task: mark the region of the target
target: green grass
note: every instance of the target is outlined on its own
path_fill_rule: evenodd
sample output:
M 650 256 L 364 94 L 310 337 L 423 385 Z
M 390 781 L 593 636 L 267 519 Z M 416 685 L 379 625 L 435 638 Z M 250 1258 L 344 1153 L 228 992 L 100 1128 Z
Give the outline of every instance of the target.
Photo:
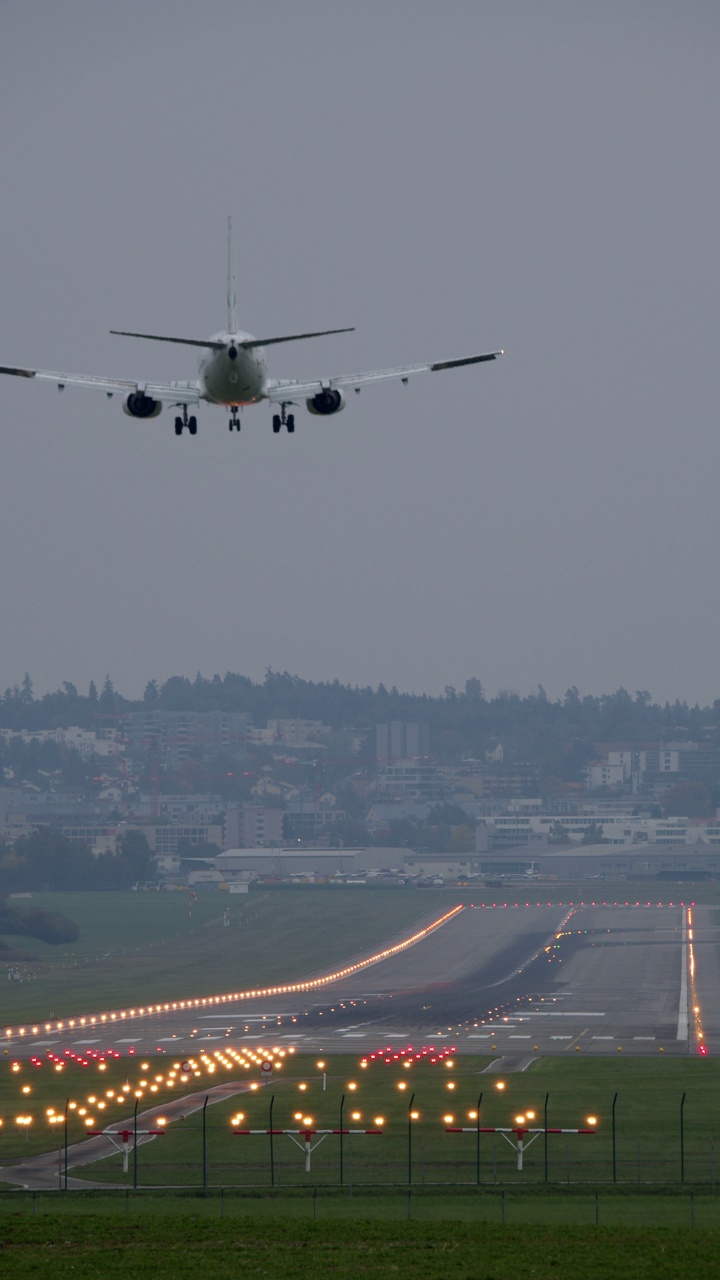
M 586 1127 L 589 1114 L 598 1117 L 596 1136 L 549 1135 L 547 1177 L 549 1187 L 603 1186 L 638 1192 L 651 1186 L 680 1187 L 714 1190 L 717 1185 L 716 1150 L 720 1150 L 720 1061 L 707 1058 L 644 1058 L 540 1059 L 529 1072 L 500 1077 L 483 1073 L 489 1058 L 462 1055 L 454 1058 L 452 1068 L 425 1060 L 407 1069 L 398 1061 L 377 1060 L 364 1069 L 356 1056 L 327 1058 L 325 1091 L 316 1057 L 287 1054 L 272 1083 L 208 1106 L 206 1117 L 206 1174 L 208 1187 L 247 1187 L 263 1193 L 271 1188 L 270 1143 L 268 1136 L 233 1136 L 232 1118 L 241 1111 L 245 1118 L 234 1127 L 266 1130 L 270 1125 L 270 1103 L 274 1095 L 273 1128 L 301 1129 L 296 1112 L 311 1116 L 313 1129 L 338 1128 L 343 1093 L 343 1127 L 374 1128 L 377 1115 L 383 1117 L 383 1135 L 346 1135 L 343 1139 L 343 1183 L 356 1189 L 407 1186 L 410 1155 L 412 1183 L 417 1190 L 475 1186 L 478 1174 L 476 1133 L 446 1134 L 444 1115 L 453 1115 L 452 1125 L 474 1126 L 469 1116 L 482 1092 L 481 1125 L 513 1127 L 516 1115 L 535 1110 L 534 1127 L 542 1127 L 546 1095 L 549 1128 Z M 63 1113 L 68 1098 L 78 1105 L 70 1110 L 69 1143 L 81 1141 L 87 1116 L 97 1129 L 132 1115 L 136 1089 L 143 1088 L 139 1114 L 149 1105 L 165 1106 L 190 1088 L 201 1093 L 224 1081 L 258 1082 L 257 1063 L 248 1070 L 230 1057 L 231 1041 L 222 1041 L 221 1057 L 196 1054 L 192 1085 L 170 1087 L 166 1081 L 175 1061 L 167 1054 L 108 1061 L 105 1069 L 68 1064 L 60 1074 L 46 1061 L 38 1068 L 25 1061 L 14 1072 L 9 1057 L 0 1063 L 0 1114 L 4 1119 L 0 1157 L 4 1165 L 63 1145 L 62 1128 L 54 1135 L 45 1114 L 50 1106 Z M 165 1137 L 138 1147 L 137 1180 L 140 1187 L 203 1187 L 202 1115 L 198 1110 L 170 1124 Z M 331 1134 L 313 1151 L 311 1174 L 304 1173 L 303 1155 L 286 1135 L 273 1139 L 274 1184 L 284 1191 L 311 1186 L 330 1191 L 340 1185 L 340 1139 Z M 545 1146 L 542 1134 L 526 1150 L 523 1172 L 517 1172 L 515 1150 L 499 1135 L 481 1134 L 479 1175 L 483 1188 L 545 1188 Z M 133 1169 L 123 1175 L 119 1154 L 74 1170 L 74 1176 L 118 1187 L 133 1186 Z M 33 1114 L 27 1142 L 14 1120 L 17 1114 Z M 684 1167 L 680 1158 L 680 1105 L 684 1093 Z M 613 1180 L 612 1104 L 616 1102 L 615 1184 Z M 414 1119 L 408 1148 L 408 1110 L 413 1094 Z M 118 1104 L 117 1094 L 128 1081 L 130 1093 Z
M 7 1025 L 173 999 L 182 999 L 300 978 L 376 945 L 430 913 L 440 914 L 460 900 L 457 892 L 350 889 L 315 893 L 301 890 L 249 894 L 241 899 L 213 893 L 199 896 L 189 920 L 186 893 L 35 894 L 31 903 L 45 910 L 59 910 L 78 923 L 81 937 L 74 945 L 55 948 L 32 939 L 3 936 L 16 952 L 32 958 L 19 965 L 27 980 L 3 983 L 3 1017 Z M 230 927 L 222 927 L 224 910 L 230 909 Z
M 203 1274 L 222 1280 L 239 1275 L 287 1280 L 358 1280 L 385 1280 L 389 1277 L 413 1275 L 414 1280 L 436 1280 L 447 1275 L 463 1280 L 514 1280 L 523 1275 L 539 1280 L 577 1274 L 591 1280 L 665 1280 L 697 1274 L 709 1277 L 720 1275 L 720 1232 L 714 1229 L 557 1227 L 535 1220 L 532 1226 L 439 1221 L 435 1222 L 277 1221 L 237 1215 L 236 1211 L 219 1221 L 216 1202 L 213 1217 L 185 1215 L 169 1218 L 145 1211 L 133 1202 L 130 1215 L 95 1217 L 2 1215 L 2 1256 L 7 1275 L 20 1278 L 48 1271 L 57 1280 L 103 1277 L 170 1277 L 181 1280 Z

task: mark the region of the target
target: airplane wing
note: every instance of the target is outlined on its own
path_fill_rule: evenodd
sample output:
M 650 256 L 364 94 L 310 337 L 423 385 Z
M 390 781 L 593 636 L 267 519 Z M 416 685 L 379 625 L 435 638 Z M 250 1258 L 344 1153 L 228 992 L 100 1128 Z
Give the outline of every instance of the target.
M 405 383 L 412 376 L 423 373 L 438 371 L 494 360 L 505 353 L 502 351 L 477 355 L 457 359 L 403 366 L 382 370 L 371 371 L 354 375 L 345 375 L 312 381 L 286 380 L 269 380 L 266 387 L 266 397 L 272 403 L 288 402 L 290 396 L 308 398 L 329 389 L 354 389 L 359 392 L 366 385 L 399 379 Z
M 182 383 L 157 383 L 108 378 L 92 375 L 82 375 L 30 369 L 0 365 L 0 374 L 36 379 L 53 383 L 62 391 L 67 386 L 75 386 L 104 391 L 108 397 L 118 394 L 124 396 L 139 392 L 154 399 L 170 403 L 198 404 L 200 400 L 200 389 L 197 383 L 192 382 Z

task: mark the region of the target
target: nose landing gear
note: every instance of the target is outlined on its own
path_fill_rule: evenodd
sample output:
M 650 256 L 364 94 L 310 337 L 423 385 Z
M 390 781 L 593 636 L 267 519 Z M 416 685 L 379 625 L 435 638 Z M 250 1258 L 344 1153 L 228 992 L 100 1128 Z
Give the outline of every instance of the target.
M 228 428 L 231 432 L 235 429 L 238 433 L 242 429 L 237 407 L 233 405 L 231 412 L 231 416 L 229 421 Z
M 273 415 L 272 423 L 273 427 L 273 433 L 278 434 L 281 430 L 282 426 L 285 426 L 289 435 L 295 432 L 295 421 L 294 414 L 286 414 L 286 406 L 293 402 L 283 402 L 281 405 L 281 413 Z

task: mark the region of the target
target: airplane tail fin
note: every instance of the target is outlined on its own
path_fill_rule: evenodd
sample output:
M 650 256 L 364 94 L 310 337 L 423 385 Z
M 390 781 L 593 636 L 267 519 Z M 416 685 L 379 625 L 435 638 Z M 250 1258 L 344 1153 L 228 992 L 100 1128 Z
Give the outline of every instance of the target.
M 228 332 L 232 334 L 236 333 L 238 329 L 235 283 L 232 229 L 232 218 L 228 215 L 228 250 L 227 273 L 227 295 L 228 317 Z

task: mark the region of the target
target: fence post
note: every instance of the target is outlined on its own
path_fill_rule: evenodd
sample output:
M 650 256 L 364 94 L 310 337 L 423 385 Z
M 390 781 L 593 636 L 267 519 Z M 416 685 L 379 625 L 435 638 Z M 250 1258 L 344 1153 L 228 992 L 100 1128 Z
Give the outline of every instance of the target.
M 412 1109 L 415 1095 L 414 1092 L 411 1096 L 408 1106 L 408 1186 L 410 1187 L 412 1183 Z
M 596 1228 L 599 1224 L 599 1193 L 596 1189 L 595 1196 L 595 1222 Z
M 483 1094 L 482 1091 L 478 1098 L 477 1107 L 476 1132 L 476 1182 L 479 1187 L 480 1183 L 480 1112 Z
M 202 1165 L 203 1189 L 206 1190 L 207 1186 L 207 1145 L 206 1122 L 206 1110 L 208 1103 L 209 1095 L 206 1095 L 202 1110 Z
M 345 1098 L 345 1094 L 343 1092 L 340 1103 L 339 1120 L 340 1142 L 340 1156 L 339 1173 L 340 1185 L 342 1188 L 344 1181 L 344 1155 L 343 1132 L 343 1117 Z
M 544 1108 L 544 1181 L 548 1183 L 548 1132 L 547 1117 L 549 1096 L 549 1092 L 547 1092 L 545 1097 Z
M 137 1125 L 137 1116 L 139 1100 L 136 1098 L 134 1109 L 133 1132 L 133 1190 L 137 1191 L 137 1180 L 138 1176 L 137 1165 L 137 1148 L 138 1144 Z
M 506 1212 L 505 1189 L 502 1192 L 502 1221 L 504 1225 L 506 1218 Z
M 612 1106 L 612 1160 L 613 1184 L 617 1182 L 616 1169 L 616 1126 L 615 1109 L 619 1093 L 615 1092 Z
M 64 1116 L 65 1117 L 64 1124 L 64 1190 L 67 1191 L 68 1187 L 68 1122 L 69 1100 L 67 1098 Z
M 313 1195 L 313 1219 L 316 1220 L 317 1218 L 317 1188 L 315 1188 Z
M 681 1183 L 684 1183 L 685 1179 L 684 1142 L 684 1107 L 686 1095 L 683 1091 L 680 1107 L 680 1157 Z
M 691 1190 L 690 1196 L 691 1204 L 691 1228 L 694 1228 L 695 1224 L 695 1209 L 694 1194 L 694 1190 Z
M 273 1111 L 275 1096 L 273 1093 L 270 1101 L 269 1110 L 269 1125 L 270 1147 L 270 1159 L 271 1187 L 275 1186 L 274 1154 L 273 1135 Z

